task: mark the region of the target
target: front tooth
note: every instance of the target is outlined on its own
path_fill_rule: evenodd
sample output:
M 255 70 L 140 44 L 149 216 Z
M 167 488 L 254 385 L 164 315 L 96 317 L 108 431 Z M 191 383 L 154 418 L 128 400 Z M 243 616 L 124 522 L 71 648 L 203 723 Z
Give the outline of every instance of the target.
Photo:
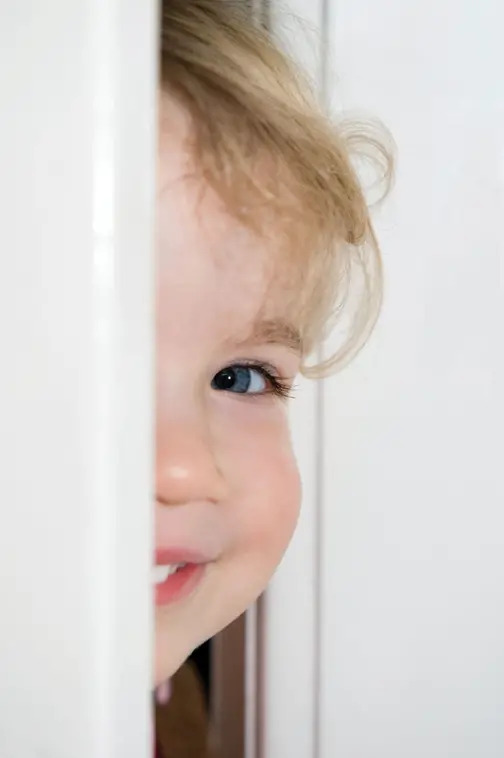
M 177 570 L 178 564 L 172 564 L 170 565 L 157 565 L 152 568 L 151 575 L 151 579 L 152 583 L 156 585 L 162 583 L 172 574 Z

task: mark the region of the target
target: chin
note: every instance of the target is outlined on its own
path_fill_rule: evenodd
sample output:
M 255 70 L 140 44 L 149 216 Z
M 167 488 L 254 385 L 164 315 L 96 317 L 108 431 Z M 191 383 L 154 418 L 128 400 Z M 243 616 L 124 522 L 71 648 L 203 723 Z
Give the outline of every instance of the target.
M 174 656 L 174 650 L 164 650 L 161 654 L 156 653 L 156 657 L 153 681 L 153 687 L 155 688 L 175 674 L 177 670 L 181 667 L 190 654 L 190 650 L 184 652 Z
M 200 643 L 199 639 L 188 640 L 186 634 L 180 635 L 167 634 L 165 629 L 163 633 L 156 633 L 156 642 L 154 667 L 153 686 L 156 687 L 174 675 Z
M 173 636 L 165 633 L 160 635 L 157 629 L 154 655 L 153 686 L 156 687 L 174 674 L 184 662 L 189 655 L 190 651 L 187 646 L 182 644 L 182 640 L 173 639 Z

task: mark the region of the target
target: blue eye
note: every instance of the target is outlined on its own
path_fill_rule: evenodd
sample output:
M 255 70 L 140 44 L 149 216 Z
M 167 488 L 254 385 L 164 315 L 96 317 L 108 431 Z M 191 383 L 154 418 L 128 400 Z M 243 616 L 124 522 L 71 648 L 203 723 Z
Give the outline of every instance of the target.
M 285 399 L 292 396 L 292 382 L 281 379 L 272 365 L 259 363 L 236 364 L 225 367 L 214 376 L 210 386 L 215 390 L 253 396 L 258 396 L 270 394 Z
M 243 394 L 263 394 L 270 391 L 268 385 L 273 378 L 269 376 L 263 368 L 249 366 L 237 365 L 224 368 L 215 375 L 212 381 L 211 385 L 213 389 L 217 390 Z

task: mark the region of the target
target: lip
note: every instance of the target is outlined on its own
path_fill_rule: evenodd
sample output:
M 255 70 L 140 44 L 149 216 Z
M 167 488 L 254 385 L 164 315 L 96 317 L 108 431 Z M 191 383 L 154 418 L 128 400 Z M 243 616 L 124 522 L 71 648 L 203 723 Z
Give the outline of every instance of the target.
M 158 549 L 155 553 L 155 565 L 166 565 L 178 563 L 185 563 L 186 565 L 172 574 L 163 582 L 154 586 L 155 602 L 156 606 L 165 606 L 187 597 L 195 590 L 203 578 L 210 559 L 206 556 L 189 550 L 176 548 L 178 549 Z
M 184 548 L 157 548 L 155 551 L 154 561 L 155 565 L 165 565 L 179 563 L 204 564 L 210 562 L 212 558 L 202 553 Z

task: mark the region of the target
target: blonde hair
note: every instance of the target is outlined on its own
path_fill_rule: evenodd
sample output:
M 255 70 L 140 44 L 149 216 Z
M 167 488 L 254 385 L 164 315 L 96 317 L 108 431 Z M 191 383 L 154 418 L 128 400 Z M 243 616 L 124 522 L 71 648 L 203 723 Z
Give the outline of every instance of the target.
M 160 85 L 180 99 L 193 120 L 195 161 L 205 180 L 217 191 L 231 212 L 250 226 L 266 230 L 272 218 L 283 233 L 296 260 L 299 281 L 296 309 L 300 322 L 304 359 L 337 323 L 344 324 L 342 343 L 333 355 L 316 366 L 303 366 L 304 375 L 320 377 L 346 364 L 363 345 L 374 326 L 380 310 L 383 289 L 381 255 L 354 160 L 357 155 L 371 157 L 381 169 L 381 178 L 387 186 L 392 174 L 392 159 L 382 137 L 374 137 L 367 125 L 334 124 L 322 110 L 301 71 L 277 45 L 269 32 L 254 25 L 244 3 L 225 0 L 162 0 Z

